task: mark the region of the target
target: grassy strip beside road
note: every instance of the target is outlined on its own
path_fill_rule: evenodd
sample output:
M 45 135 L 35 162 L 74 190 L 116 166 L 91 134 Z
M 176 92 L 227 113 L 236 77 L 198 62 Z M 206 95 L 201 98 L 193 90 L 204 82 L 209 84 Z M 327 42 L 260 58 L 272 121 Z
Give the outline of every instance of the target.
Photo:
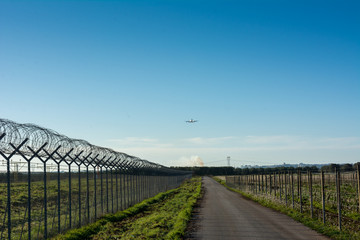
M 193 207 L 200 196 L 201 186 L 201 178 L 194 178 L 182 184 L 179 188 L 162 193 L 152 198 L 148 199 L 125 210 L 114 214 L 106 215 L 96 222 L 87 226 L 77 229 L 71 230 L 66 234 L 57 236 L 55 239 L 69 239 L 73 240 L 80 239 L 146 239 L 150 238 L 161 239 L 180 239 L 184 234 L 187 223 L 190 219 Z
M 360 239 L 360 234 L 355 232 L 343 231 L 338 230 L 337 226 L 329 225 L 324 225 L 320 220 L 312 218 L 303 213 L 296 211 L 290 207 L 284 206 L 265 198 L 249 194 L 237 189 L 232 188 L 226 185 L 225 181 L 221 179 L 214 177 L 216 181 L 223 185 L 231 191 L 239 193 L 245 197 L 259 203 L 263 206 L 270 208 L 285 214 L 291 217 L 297 221 L 313 229 L 318 232 L 331 238 L 332 239 L 346 240 L 353 239 Z

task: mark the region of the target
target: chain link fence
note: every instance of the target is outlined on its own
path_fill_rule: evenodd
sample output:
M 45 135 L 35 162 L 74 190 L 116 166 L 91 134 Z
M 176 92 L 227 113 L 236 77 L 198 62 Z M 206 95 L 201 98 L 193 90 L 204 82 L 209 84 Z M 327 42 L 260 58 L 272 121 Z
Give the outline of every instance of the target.
M 31 124 L 20 124 L 4 119 L 0 119 L 0 239 L 45 239 L 74 228 L 93 222 L 104 214 L 117 212 L 162 192 L 179 186 L 184 179 L 191 177 L 191 172 L 176 170 L 110 149 L 93 145 L 83 140 L 69 138 L 54 131 Z

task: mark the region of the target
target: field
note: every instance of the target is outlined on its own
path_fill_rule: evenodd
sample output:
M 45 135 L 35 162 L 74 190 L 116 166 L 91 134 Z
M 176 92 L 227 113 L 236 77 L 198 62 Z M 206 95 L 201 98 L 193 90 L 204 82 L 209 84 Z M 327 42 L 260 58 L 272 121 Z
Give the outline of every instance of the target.
M 149 198 L 160 192 L 177 187 L 184 178 L 183 176 L 154 176 L 118 174 L 110 171 L 104 173 L 90 172 L 52 174 L 48 174 L 44 180 L 42 174 L 32 174 L 32 180 L 29 185 L 27 181 L 15 180 L 13 175 L 10 187 L 10 211 L 8 208 L 8 189 L 6 183 L 0 183 L 0 239 L 8 239 L 9 220 L 8 222 L 9 211 L 11 218 L 11 239 L 27 239 L 30 235 L 32 239 L 40 239 L 50 237 L 64 232 L 69 229 L 91 223 L 100 217 L 107 213 L 114 213 L 118 211 L 123 210 L 147 198 Z
M 360 231 L 360 221 L 358 179 L 356 171 L 338 174 L 330 173 L 323 174 L 323 179 L 321 173 L 290 173 L 286 172 L 269 174 L 230 176 L 226 176 L 226 184 L 245 193 L 265 199 L 279 205 L 283 205 L 293 211 L 298 212 L 301 216 L 308 217 L 317 221 L 323 225 L 336 229 L 343 233 L 356 233 Z

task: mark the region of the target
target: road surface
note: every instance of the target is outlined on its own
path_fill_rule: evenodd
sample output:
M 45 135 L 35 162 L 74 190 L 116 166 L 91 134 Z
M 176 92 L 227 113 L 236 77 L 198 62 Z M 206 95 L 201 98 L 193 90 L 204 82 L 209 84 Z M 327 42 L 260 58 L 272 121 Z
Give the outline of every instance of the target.
M 239 194 L 230 191 L 209 177 L 203 177 L 203 184 L 205 191 L 204 197 L 195 215 L 192 223 L 193 231 L 185 239 L 207 239 L 205 240 L 218 239 L 224 240 L 231 239 L 247 239 L 251 240 L 256 239 L 274 239 L 278 240 L 281 239 L 294 240 L 299 239 L 310 240 L 308 239 L 328 240 L 328 238 L 319 234 L 307 227 L 299 223 L 285 215 L 264 207 L 256 203 L 244 198 Z

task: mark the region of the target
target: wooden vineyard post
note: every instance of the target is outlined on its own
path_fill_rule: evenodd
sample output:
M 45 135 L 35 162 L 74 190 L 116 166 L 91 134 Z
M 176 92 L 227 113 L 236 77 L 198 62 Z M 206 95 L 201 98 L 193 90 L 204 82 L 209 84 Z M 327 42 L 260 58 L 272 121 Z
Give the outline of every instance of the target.
M 265 192 L 267 196 L 268 194 L 268 180 L 267 182 L 268 177 L 266 173 L 265 175 Z
M 341 231 L 342 228 L 341 223 L 341 204 L 340 183 L 341 183 L 340 178 L 341 174 L 340 176 L 340 170 L 336 169 L 335 171 L 336 177 L 336 185 L 337 197 L 338 213 L 338 222 L 339 230 Z
M 244 191 L 247 192 L 247 176 L 249 175 L 244 175 L 243 177 L 244 187 Z
M 284 174 L 285 180 L 284 184 L 285 182 L 285 194 L 284 192 L 285 196 L 285 201 L 287 207 L 288 203 L 287 199 L 288 201 L 287 196 L 287 174 L 285 170 Z
M 253 194 L 253 184 L 252 179 L 253 175 L 249 175 L 248 181 L 249 185 L 249 192 L 252 192 Z
M 322 213 L 323 223 L 324 225 L 326 221 L 325 216 L 325 190 L 324 183 L 325 185 L 324 177 L 324 173 L 325 172 L 321 171 L 321 187 L 322 203 Z
M 310 170 L 309 172 L 309 190 L 310 200 L 310 204 L 311 218 L 313 218 L 313 199 L 312 184 L 312 174 Z
M 257 178 L 255 174 L 253 176 L 253 190 L 256 196 L 257 192 Z
M 252 179 L 253 175 L 249 175 L 248 180 L 248 185 L 249 183 L 248 189 L 249 187 L 249 192 L 254 193 L 253 191 L 253 187 L 252 184 L 253 184 Z
M 245 191 L 246 191 L 246 183 L 247 183 L 246 179 L 246 175 L 242 175 L 241 178 L 240 182 L 241 181 L 242 190 Z
M 301 176 L 301 171 L 299 168 L 298 173 L 298 190 L 299 194 L 300 206 L 300 210 L 301 214 L 303 212 L 302 209 L 302 188 L 301 183 L 302 185 Z
M 277 188 L 276 181 L 276 171 L 274 174 L 274 195 L 276 199 L 276 192 Z
M 249 187 L 249 181 L 250 175 L 246 175 L 246 191 L 249 192 L 250 192 Z
M 242 186 L 243 184 L 243 176 L 239 175 L 239 180 L 238 178 L 239 182 L 239 186 Z
M 250 175 L 249 178 L 249 192 L 250 190 L 253 194 L 254 193 L 253 188 L 253 180 L 252 182 L 253 178 L 253 175 Z
M 261 187 L 262 189 L 262 184 L 261 177 L 262 176 L 258 175 L 258 190 L 260 195 L 262 192 Z
M 356 172 L 355 170 L 352 174 L 352 181 L 351 182 L 354 189 L 356 186 Z
M 241 175 L 240 178 L 241 187 L 242 191 L 245 191 L 246 189 L 246 175 Z
M 293 171 L 291 171 L 291 184 L 292 198 L 292 204 L 293 210 L 295 206 L 294 205 L 294 180 Z
M 359 171 L 360 166 L 359 168 L 360 163 L 358 163 L 357 166 L 357 185 L 358 193 L 359 209 L 359 213 L 360 211 L 360 169 Z
M 252 190 L 251 179 L 252 175 L 248 175 L 248 179 L 247 177 L 248 183 L 248 191 L 251 192 L 252 192 Z
M 269 190 L 270 193 L 270 197 L 272 193 L 272 173 L 270 173 L 269 176 L 269 184 L 270 192 Z
M 282 183 L 281 172 L 279 172 L 278 175 L 279 189 L 279 195 L 280 193 L 279 198 L 280 202 L 282 199 Z

